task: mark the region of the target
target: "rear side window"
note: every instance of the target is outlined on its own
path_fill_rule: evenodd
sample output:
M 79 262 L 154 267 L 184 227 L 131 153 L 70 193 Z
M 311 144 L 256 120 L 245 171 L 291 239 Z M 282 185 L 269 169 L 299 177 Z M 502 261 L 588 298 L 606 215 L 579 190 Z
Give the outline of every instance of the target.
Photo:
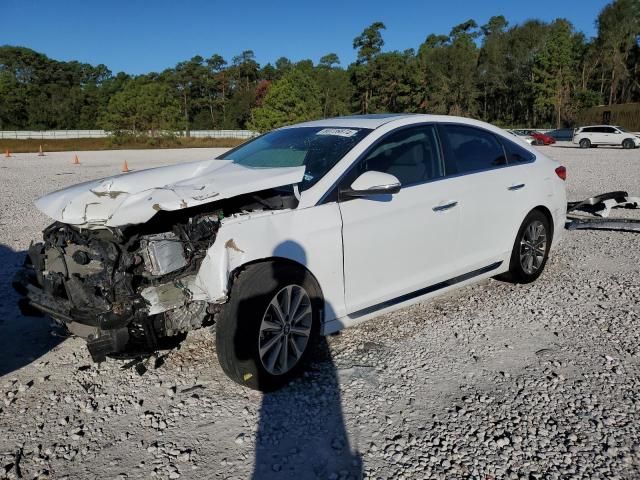
M 508 140 L 503 138 L 501 140 L 507 155 L 508 163 L 511 164 L 526 163 L 535 160 L 535 155 L 529 151 L 522 147 Z
M 440 124 L 439 129 L 446 159 L 446 171 L 447 175 L 468 173 L 490 169 L 506 165 L 505 151 L 495 135 L 490 132 L 477 128 L 464 125 L 450 124 Z
M 579 133 L 593 133 L 596 129 L 592 127 L 587 127 L 579 130 Z

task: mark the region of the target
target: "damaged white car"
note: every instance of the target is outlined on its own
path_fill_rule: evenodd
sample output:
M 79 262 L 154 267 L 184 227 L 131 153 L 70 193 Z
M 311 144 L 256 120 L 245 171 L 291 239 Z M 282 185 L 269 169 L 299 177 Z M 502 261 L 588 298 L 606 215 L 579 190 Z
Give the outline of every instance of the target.
M 222 369 L 234 380 L 251 388 L 270 389 L 280 386 L 301 370 L 318 336 L 329 334 L 380 314 L 481 279 L 501 274 L 521 283 L 535 280 L 544 268 L 550 248 L 559 238 L 566 216 L 565 168 L 497 127 L 464 118 L 424 115 L 370 115 L 328 119 L 281 128 L 233 149 L 217 159 L 151 169 L 85 183 L 46 195 L 35 205 L 56 221 L 44 231 L 44 241 L 30 246 L 29 261 L 14 285 L 24 295 L 22 306 L 46 313 L 86 340 L 93 359 L 155 351 L 166 341 L 203 326 L 216 325 L 217 353 Z

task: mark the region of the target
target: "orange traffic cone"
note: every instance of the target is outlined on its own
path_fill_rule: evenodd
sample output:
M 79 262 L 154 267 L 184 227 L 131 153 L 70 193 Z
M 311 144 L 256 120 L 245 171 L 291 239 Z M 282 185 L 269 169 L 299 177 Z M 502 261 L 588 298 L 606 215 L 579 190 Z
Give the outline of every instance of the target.
M 74 157 L 74 159 L 73 164 L 76 165 L 80 165 L 80 162 L 78 157 L 77 154 Z
M 122 170 L 123 173 L 127 173 L 130 172 L 127 161 L 125 160 L 123 165 Z
M 38 156 L 45 156 L 45 154 L 43 152 L 41 144 L 39 147 L 39 151 Z
M 11 157 L 11 154 L 9 149 L 7 148 L 5 153 L 5 157 Z

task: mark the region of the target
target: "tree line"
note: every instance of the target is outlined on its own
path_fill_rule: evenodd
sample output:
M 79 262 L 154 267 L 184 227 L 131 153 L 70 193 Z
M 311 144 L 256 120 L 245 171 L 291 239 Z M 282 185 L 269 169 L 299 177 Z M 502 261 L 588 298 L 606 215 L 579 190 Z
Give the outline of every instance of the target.
M 597 36 L 589 39 L 564 18 L 545 23 L 536 19 L 512 26 L 504 16 L 494 16 L 483 26 L 471 19 L 453 27 L 448 34 L 430 34 L 417 49 L 383 51 L 385 23 L 374 22 L 352 41 L 358 58 L 345 68 L 335 53 L 327 53 L 315 64 L 311 59 L 293 62 L 283 56 L 273 64 L 259 65 L 250 49 L 228 60 L 217 54 L 194 57 L 162 72 L 134 76 L 121 72 L 114 75 L 106 66 L 57 61 L 24 47 L 0 46 L 0 129 L 102 129 L 129 134 L 183 130 L 187 133 L 192 129 L 254 129 L 262 132 L 286 124 L 317 118 L 359 113 L 398 112 L 449 114 L 475 117 L 504 126 L 556 127 L 573 125 L 578 111 L 595 105 L 640 102 L 640 0 L 615 0 L 604 7 L 596 18 Z

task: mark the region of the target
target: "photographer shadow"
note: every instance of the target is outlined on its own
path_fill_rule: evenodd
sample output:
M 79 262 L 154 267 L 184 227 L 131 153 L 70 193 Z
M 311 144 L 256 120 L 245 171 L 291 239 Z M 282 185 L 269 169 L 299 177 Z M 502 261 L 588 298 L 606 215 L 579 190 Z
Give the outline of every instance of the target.
M 361 455 L 351 447 L 342 409 L 339 380 L 327 341 L 321 336 L 311 352 L 311 359 L 302 376 L 278 390 L 264 393 L 260 407 L 255 446 L 254 480 L 276 479 L 362 479 L 363 471 Z M 295 260 L 305 266 L 307 259 L 304 249 L 297 242 L 287 241 L 280 244 L 274 251 L 274 257 L 282 257 Z M 238 310 L 239 315 L 255 315 L 256 304 L 248 300 Z M 278 277 L 278 269 L 274 266 L 269 274 L 275 281 Z M 240 334 L 236 332 L 236 341 L 242 342 Z M 265 291 L 261 296 L 270 296 L 265 285 Z

